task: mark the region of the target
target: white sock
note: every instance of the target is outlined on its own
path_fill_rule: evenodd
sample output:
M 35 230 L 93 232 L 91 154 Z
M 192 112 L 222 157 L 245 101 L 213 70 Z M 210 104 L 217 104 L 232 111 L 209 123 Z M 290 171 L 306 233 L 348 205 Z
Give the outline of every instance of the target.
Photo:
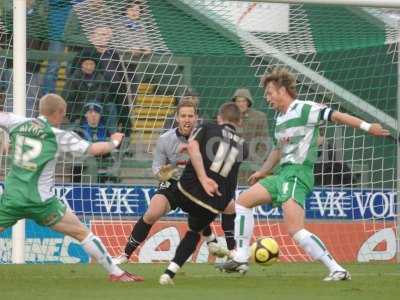
M 241 204 L 236 204 L 235 207 L 236 211 L 235 228 L 236 252 L 234 256 L 234 260 L 238 262 L 247 262 L 249 258 L 250 241 L 252 237 L 254 225 L 254 221 L 253 210 L 240 205 Z
M 113 263 L 111 258 L 105 247 L 99 238 L 92 233 L 89 234 L 81 243 L 82 246 L 88 254 L 92 257 L 106 269 L 108 273 L 119 276 L 125 272 Z
M 180 266 L 174 262 L 170 262 L 170 263 L 167 269 L 174 273 L 175 274 L 177 273 L 180 268 Z
M 344 270 L 334 259 L 326 248 L 324 244 L 317 236 L 305 229 L 301 229 L 294 234 L 293 238 L 305 251 L 313 260 L 319 260 L 328 268 L 330 272 L 340 270 Z
M 210 233 L 212 234 L 208 236 L 204 236 L 204 238 L 207 243 L 215 241 L 216 239 L 215 235 L 212 233 Z

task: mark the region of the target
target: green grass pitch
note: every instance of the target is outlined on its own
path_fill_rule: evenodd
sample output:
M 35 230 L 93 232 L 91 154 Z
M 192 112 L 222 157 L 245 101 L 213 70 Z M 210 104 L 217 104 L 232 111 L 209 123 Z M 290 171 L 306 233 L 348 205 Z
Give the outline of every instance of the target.
M 153 300 L 157 299 L 178 300 L 200 299 L 204 300 L 271 299 L 285 300 L 290 299 L 299 300 L 324 299 L 378 300 L 391 299 L 400 299 L 400 266 L 396 264 L 375 263 L 363 264 L 346 264 L 352 275 L 352 281 L 327 283 L 320 281 L 326 273 L 326 269 L 317 263 L 278 263 L 272 266 L 264 268 L 253 265 L 251 269 L 246 276 L 235 274 L 226 274 L 216 271 L 212 265 L 204 264 L 186 264 L 182 270 L 176 277 L 174 286 L 159 286 L 158 279 L 166 264 L 130 264 L 125 266 L 126 269 L 145 276 L 145 282 L 139 283 L 109 283 L 103 270 L 97 265 L 0 265 L 0 299 L 14 300 L 25 299 L 31 300 L 38 299 L 72 300 L 85 299 L 108 299 L 113 300 L 120 299 Z

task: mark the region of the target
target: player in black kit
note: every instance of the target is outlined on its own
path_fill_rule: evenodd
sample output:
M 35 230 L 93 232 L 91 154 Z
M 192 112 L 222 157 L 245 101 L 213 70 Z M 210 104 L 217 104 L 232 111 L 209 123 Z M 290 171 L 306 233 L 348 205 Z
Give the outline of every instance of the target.
M 194 130 L 188 144 L 187 149 L 190 158 L 190 162 L 186 167 L 178 183 L 178 190 L 173 200 L 177 206 L 188 213 L 188 223 L 189 229 L 178 246 L 174 257 L 165 271 L 161 276 L 159 281 L 161 285 L 173 284 L 173 277 L 194 251 L 200 239 L 200 232 L 215 219 L 218 214 L 224 211 L 228 204 L 234 199 L 237 183 L 237 177 L 241 161 L 247 157 L 247 148 L 242 138 L 236 134 L 236 127 L 240 124 L 241 118 L 239 108 L 233 103 L 225 103 L 220 107 L 217 119 L 217 124 L 204 124 Z

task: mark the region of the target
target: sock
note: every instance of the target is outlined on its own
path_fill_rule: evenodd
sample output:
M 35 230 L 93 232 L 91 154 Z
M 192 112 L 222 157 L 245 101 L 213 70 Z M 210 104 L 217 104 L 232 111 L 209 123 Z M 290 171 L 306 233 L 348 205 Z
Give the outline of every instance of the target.
M 251 241 L 254 225 L 253 210 L 240 205 L 239 203 L 235 205 L 236 214 L 235 223 L 235 227 L 236 251 L 234 259 L 238 262 L 247 262 L 249 257 L 250 239 Z
M 195 250 L 198 243 L 200 239 L 200 234 L 191 230 L 188 230 L 184 237 L 179 244 L 177 248 L 175 253 L 175 257 L 171 261 L 175 263 L 180 267 L 181 267 L 193 253 Z
M 294 234 L 293 238 L 304 250 L 313 260 L 319 260 L 328 268 L 330 272 L 338 270 L 344 270 L 334 259 L 326 248 L 324 244 L 317 236 L 305 229 L 301 229 Z
M 209 225 L 203 229 L 202 234 L 204 237 L 207 237 L 211 235 L 212 233 L 211 228 Z
M 169 275 L 171 277 L 169 278 L 174 278 L 174 277 L 179 269 L 180 269 L 180 266 L 178 265 L 174 262 L 170 262 L 169 266 L 168 267 L 165 271 L 164 273 Z
M 152 224 L 148 224 L 143 220 L 142 216 L 137 222 L 132 230 L 131 234 L 130 235 L 124 251 L 128 258 L 130 257 L 135 250 L 146 238 L 152 226 Z
M 202 236 L 203 234 L 205 241 L 206 239 L 207 244 L 211 242 L 217 243 L 218 242 L 215 236 L 212 232 L 211 228 L 209 225 L 203 229 Z
M 222 226 L 224 233 L 227 246 L 228 250 L 232 250 L 235 249 L 235 245 L 236 245 L 234 233 L 235 220 L 236 214 L 222 214 Z
M 111 258 L 105 247 L 99 238 L 92 233 L 89 234 L 81 243 L 82 246 L 88 254 L 92 257 L 106 269 L 108 273 L 119 276 L 125 272 L 113 263 Z

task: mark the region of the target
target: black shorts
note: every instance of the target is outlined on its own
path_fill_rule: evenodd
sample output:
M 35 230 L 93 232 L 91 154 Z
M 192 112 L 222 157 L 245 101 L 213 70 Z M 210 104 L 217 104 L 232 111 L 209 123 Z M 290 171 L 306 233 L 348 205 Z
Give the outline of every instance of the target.
M 217 215 L 210 211 L 198 205 L 189 199 L 178 189 L 177 182 L 169 181 L 166 183 L 161 184 L 156 194 L 160 194 L 165 196 L 170 204 L 171 210 L 176 210 L 174 209 L 181 208 L 184 212 L 188 213 L 188 224 L 190 229 L 197 232 L 201 231 L 214 220 Z

